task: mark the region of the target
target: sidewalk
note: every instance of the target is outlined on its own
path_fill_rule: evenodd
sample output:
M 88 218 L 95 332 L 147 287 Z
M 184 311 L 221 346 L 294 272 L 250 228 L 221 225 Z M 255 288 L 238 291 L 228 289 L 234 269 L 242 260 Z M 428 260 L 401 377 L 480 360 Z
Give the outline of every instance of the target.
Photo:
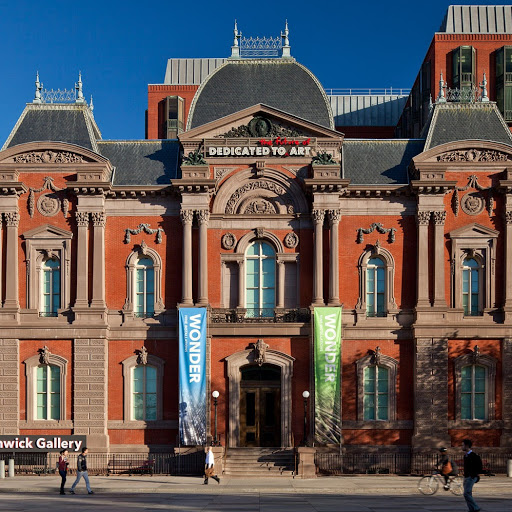
M 420 477 L 400 476 L 377 476 L 373 475 L 363 476 L 322 477 L 309 480 L 286 478 L 236 478 L 221 477 L 220 485 L 211 479 L 208 486 L 204 485 L 201 477 L 176 477 L 155 475 L 151 476 L 90 476 L 91 488 L 98 494 L 151 494 L 156 493 L 189 494 L 264 493 L 303 494 L 375 495 L 402 496 L 418 494 L 417 485 Z M 21 493 L 54 494 L 60 485 L 60 476 L 20 476 L 0 480 L 0 493 Z M 494 496 L 498 494 L 512 497 L 512 479 L 501 476 L 495 477 L 483 477 L 476 487 L 479 496 Z M 74 483 L 75 476 L 68 476 L 66 491 Z M 77 489 L 77 493 L 85 493 L 85 486 L 82 480 Z M 445 493 L 439 490 L 439 496 Z

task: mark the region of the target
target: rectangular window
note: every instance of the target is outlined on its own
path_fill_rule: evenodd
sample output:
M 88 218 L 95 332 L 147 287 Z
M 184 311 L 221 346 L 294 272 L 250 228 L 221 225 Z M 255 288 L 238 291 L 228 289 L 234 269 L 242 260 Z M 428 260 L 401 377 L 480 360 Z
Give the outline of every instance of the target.
M 37 398 L 36 405 L 37 409 L 36 418 L 39 420 L 60 420 L 60 368 L 56 366 L 45 365 L 37 367 L 37 382 L 36 386 L 37 392 Z
M 363 406 L 364 414 L 364 420 L 389 420 L 389 372 L 387 368 L 380 366 L 369 366 L 364 369 L 364 380 L 363 384 L 364 390 Z
M 472 365 L 461 368 L 461 419 L 470 420 L 486 420 L 486 369 L 482 366 Z
M 133 420 L 144 420 L 149 421 L 157 419 L 157 381 L 156 368 L 144 365 L 140 365 L 133 368 L 133 378 L 132 382 L 133 396 Z

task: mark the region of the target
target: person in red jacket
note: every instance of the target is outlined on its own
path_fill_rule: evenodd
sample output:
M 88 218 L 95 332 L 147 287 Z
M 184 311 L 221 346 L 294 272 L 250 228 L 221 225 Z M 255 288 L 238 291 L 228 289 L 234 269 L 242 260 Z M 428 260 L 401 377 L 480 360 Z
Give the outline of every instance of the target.
M 61 450 L 58 463 L 58 470 L 61 477 L 61 481 L 60 494 L 65 495 L 64 488 L 66 482 L 67 474 L 67 470 L 69 465 L 68 458 L 68 450 Z
M 469 439 L 464 439 L 462 443 L 462 449 L 465 453 L 464 460 L 464 495 L 468 508 L 468 512 L 478 512 L 481 510 L 475 501 L 472 495 L 472 491 L 474 484 L 478 482 L 480 478 L 479 475 L 482 471 L 482 462 L 480 456 L 472 451 L 472 441 Z

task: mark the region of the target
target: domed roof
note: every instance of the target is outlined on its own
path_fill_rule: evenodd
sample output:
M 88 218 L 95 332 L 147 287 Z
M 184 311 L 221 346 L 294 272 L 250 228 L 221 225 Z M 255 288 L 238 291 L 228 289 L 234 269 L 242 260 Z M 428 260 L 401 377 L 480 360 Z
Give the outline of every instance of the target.
M 191 105 L 187 129 L 191 129 L 221 118 L 257 104 L 264 104 L 328 128 L 334 129 L 333 117 L 329 101 L 318 79 L 306 68 L 293 60 L 283 59 L 269 59 L 249 60 L 241 59 L 227 61 L 206 79 L 198 90 Z

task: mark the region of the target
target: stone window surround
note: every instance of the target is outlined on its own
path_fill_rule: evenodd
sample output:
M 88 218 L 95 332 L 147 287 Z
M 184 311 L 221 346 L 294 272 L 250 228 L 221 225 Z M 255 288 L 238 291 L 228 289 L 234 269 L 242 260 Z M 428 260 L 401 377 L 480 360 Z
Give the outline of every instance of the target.
M 475 223 L 452 231 L 448 235 L 451 240 L 451 307 L 463 311 L 462 300 L 462 272 L 464 260 L 468 257 L 473 257 L 481 264 L 480 279 L 481 286 L 480 291 L 481 311 L 484 313 L 492 308 L 495 304 L 495 273 L 496 245 L 499 232 Z
M 73 234 L 57 227 L 46 224 L 22 235 L 26 242 L 27 276 L 27 309 L 41 311 L 41 303 L 42 263 L 46 259 L 53 253 L 60 261 L 61 273 L 61 307 L 58 311 L 58 314 L 70 308 L 70 294 L 71 284 L 70 273 L 71 251 L 71 241 Z M 45 233 L 54 235 L 44 237 Z
M 462 424 L 470 424 L 481 425 L 495 419 L 496 400 L 495 397 L 496 392 L 495 388 L 496 368 L 497 363 L 494 357 L 481 353 L 475 361 L 474 351 L 470 353 L 461 355 L 453 360 L 454 368 L 455 402 L 455 422 Z M 483 366 L 486 370 L 486 398 L 485 402 L 487 405 L 486 416 L 486 420 L 475 420 L 477 419 L 465 420 L 461 419 L 461 383 L 462 379 L 461 375 L 463 367 L 474 365 Z
M 128 318 L 131 320 L 139 320 L 143 321 L 144 317 L 136 317 L 135 312 L 135 277 L 136 265 L 139 257 L 144 256 L 148 257 L 153 260 L 154 278 L 154 315 L 156 316 L 165 310 L 162 298 L 162 289 L 161 285 L 162 279 L 162 261 L 160 256 L 157 251 L 146 246 L 143 248 L 139 246 L 138 249 L 132 251 L 127 258 L 125 266 L 127 287 L 125 303 L 123 307 L 123 314 L 125 319 Z
M 377 245 L 373 245 L 361 254 L 358 262 L 359 280 L 359 299 L 356 305 L 356 311 L 358 318 L 362 317 L 370 319 L 379 318 L 378 316 L 372 317 L 366 317 L 367 307 L 366 301 L 367 291 L 367 271 L 368 261 L 373 257 L 378 257 L 384 262 L 385 280 L 385 315 L 394 314 L 398 313 L 398 309 L 394 295 L 395 263 L 392 254 L 386 249 Z
M 297 290 L 299 290 L 299 280 L 300 274 L 298 266 L 299 262 L 299 253 L 285 253 L 283 244 L 276 235 L 264 229 L 259 233 L 255 230 L 245 234 L 238 242 L 234 253 L 221 253 L 221 265 L 223 266 L 228 262 L 237 262 L 239 270 L 238 277 L 238 308 L 245 308 L 245 295 L 246 291 L 245 282 L 245 265 L 246 251 L 250 244 L 256 241 L 262 241 L 270 244 L 276 254 L 276 276 L 277 280 L 276 285 L 276 308 L 280 306 L 285 307 L 279 304 L 279 297 L 284 298 L 284 279 L 285 269 L 281 274 L 280 265 L 284 265 L 288 262 L 297 263 Z M 222 295 L 222 301 L 223 307 L 227 307 L 227 298 Z M 225 279 L 225 272 L 221 271 L 221 279 Z M 299 295 L 297 292 L 297 306 L 298 308 Z M 221 283 L 221 289 L 224 290 L 224 283 Z
M 388 424 L 397 420 L 397 392 L 396 394 L 398 361 L 392 357 L 381 354 L 379 356 L 379 361 L 378 365 L 375 362 L 375 354 L 370 354 L 356 361 L 357 385 L 357 412 L 358 422 L 376 425 L 383 423 Z M 388 420 L 364 420 L 364 369 L 369 366 L 381 366 L 388 369 Z
M 132 386 L 132 369 L 139 365 L 139 355 L 133 355 L 122 361 L 123 369 L 123 401 L 124 405 L 123 410 L 123 425 L 131 427 L 135 429 L 142 428 L 147 425 L 152 425 L 156 422 L 162 421 L 163 415 L 163 377 L 165 361 L 159 357 L 149 354 L 147 357 L 147 366 L 155 367 L 157 374 L 157 409 L 156 420 L 133 420 L 132 407 L 133 403 Z
M 240 446 L 240 400 L 241 368 L 248 365 L 255 364 L 255 354 L 253 349 L 249 350 L 243 350 L 226 357 L 227 369 L 227 373 L 229 381 L 229 410 L 227 445 L 230 447 L 236 447 Z M 277 366 L 281 369 L 281 447 L 292 446 L 292 388 L 293 366 L 295 359 L 291 356 L 277 350 L 267 349 L 265 353 L 265 363 Z
M 36 398 L 37 390 L 37 382 L 36 371 L 39 366 L 46 366 L 40 363 L 40 353 L 32 356 L 24 361 L 25 366 L 26 384 L 26 420 L 28 429 L 28 424 L 32 424 L 36 428 L 46 428 L 46 425 L 64 426 L 60 424 L 66 421 L 66 377 L 68 362 L 64 357 L 49 353 L 49 365 L 56 366 L 60 369 L 60 420 L 38 420 L 36 412 L 37 402 Z

